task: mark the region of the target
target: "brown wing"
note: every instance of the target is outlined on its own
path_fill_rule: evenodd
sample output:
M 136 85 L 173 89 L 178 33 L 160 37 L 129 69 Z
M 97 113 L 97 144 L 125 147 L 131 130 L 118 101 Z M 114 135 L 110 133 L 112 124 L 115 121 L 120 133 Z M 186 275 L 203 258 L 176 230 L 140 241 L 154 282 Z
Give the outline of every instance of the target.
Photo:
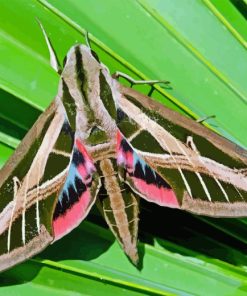
M 118 127 L 127 140 L 134 149 L 138 156 L 145 160 L 171 187 L 175 193 L 179 202 L 179 208 L 199 214 L 214 216 L 247 216 L 247 179 L 246 175 L 247 163 L 247 151 L 220 136 L 198 123 L 179 114 L 165 107 L 161 104 L 131 89 L 120 86 L 120 90 L 123 94 L 120 100 L 119 109 Z

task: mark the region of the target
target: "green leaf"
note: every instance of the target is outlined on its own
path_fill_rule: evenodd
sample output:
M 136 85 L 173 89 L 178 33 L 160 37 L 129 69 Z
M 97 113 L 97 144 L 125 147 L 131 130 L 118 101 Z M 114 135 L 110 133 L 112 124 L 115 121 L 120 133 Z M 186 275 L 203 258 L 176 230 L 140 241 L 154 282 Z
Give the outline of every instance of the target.
M 214 129 L 243 146 L 247 146 L 246 121 L 246 94 L 247 90 L 245 78 L 247 73 L 246 26 L 241 14 L 229 0 L 225 6 L 216 0 L 199 0 L 171 1 L 145 0 L 133 1 L 129 0 L 83 1 L 74 0 L 60 1 L 11 0 L 1 3 L 1 19 L 0 42 L 1 46 L 0 81 L 1 86 L 0 99 L 0 167 L 4 164 L 37 117 L 48 105 L 56 94 L 59 77 L 49 65 L 49 54 L 36 18 L 40 20 L 48 33 L 61 62 L 71 46 L 79 42 L 84 43 L 85 30 L 89 31 L 93 48 L 111 71 L 122 71 L 136 78 L 166 79 L 171 81 L 171 89 L 156 88 L 153 97 L 175 110 L 195 118 L 215 114 L 216 118 L 208 122 Z M 26 295 L 30 294 L 45 295 L 123 295 L 170 295 L 222 295 L 229 294 L 246 295 L 246 219 L 210 219 L 159 207 L 143 201 L 140 228 L 140 252 L 143 256 L 143 268 L 139 271 L 130 263 L 94 209 L 89 218 L 70 234 L 45 250 L 39 256 L 0 275 L 0 293 L 7 295 Z M 144 93 L 148 93 L 148 87 L 137 87 Z

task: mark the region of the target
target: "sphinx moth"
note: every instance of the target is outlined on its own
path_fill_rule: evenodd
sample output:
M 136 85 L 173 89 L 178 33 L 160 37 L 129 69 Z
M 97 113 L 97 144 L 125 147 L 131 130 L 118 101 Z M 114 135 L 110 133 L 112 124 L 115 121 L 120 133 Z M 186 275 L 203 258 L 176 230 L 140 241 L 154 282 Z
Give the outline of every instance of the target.
M 49 107 L 39 118 L 0 172 L 0 270 L 4 270 L 35 255 L 47 246 L 65 235 L 78 225 L 87 215 L 96 200 L 107 223 L 126 254 L 135 265 L 138 261 L 137 249 L 139 197 L 159 205 L 188 211 L 193 213 L 217 217 L 234 217 L 247 216 L 247 151 L 211 131 L 200 124 L 177 113 L 150 98 L 122 85 L 110 75 L 108 68 L 101 62 L 89 46 L 75 45 L 68 52 L 63 69 L 61 71 L 49 39 L 41 25 L 49 48 L 52 67 L 61 74 L 57 95 Z

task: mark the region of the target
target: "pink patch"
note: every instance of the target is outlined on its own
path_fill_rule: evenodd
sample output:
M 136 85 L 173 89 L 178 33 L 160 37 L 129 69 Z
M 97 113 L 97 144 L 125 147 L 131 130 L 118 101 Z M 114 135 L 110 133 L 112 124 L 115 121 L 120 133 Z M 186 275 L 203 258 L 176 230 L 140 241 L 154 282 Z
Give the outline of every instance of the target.
M 121 142 L 123 138 L 123 137 L 119 130 L 117 133 L 117 163 L 120 165 L 125 165 L 129 172 L 132 172 L 133 170 L 133 152 L 127 151 L 129 152 L 124 152 L 121 147 Z
M 81 143 L 79 139 L 76 139 L 76 145 L 78 149 L 83 156 L 85 161 L 85 163 L 78 168 L 79 172 L 84 179 L 89 175 L 90 175 L 97 170 L 96 169 L 93 163 L 93 161 L 91 157 L 88 153 L 86 149 L 82 143 Z
M 84 181 L 86 180 L 84 179 L 88 176 L 89 172 L 87 170 L 87 168 L 83 165 L 79 165 L 77 168 L 77 169 L 81 176 L 83 180 Z
M 124 154 L 120 151 L 118 151 L 117 156 L 117 163 L 118 165 L 122 165 L 125 164 L 125 159 Z
M 132 173 L 133 169 L 133 152 L 131 152 L 127 151 L 129 152 L 125 153 L 126 162 L 126 166 L 129 172 L 131 171 Z
M 120 149 L 121 141 L 123 138 L 120 131 L 118 129 L 117 134 L 117 151 L 121 150 Z
M 172 189 L 168 189 L 163 187 L 156 187 L 158 186 L 152 184 L 148 184 L 143 180 L 133 177 L 134 184 L 137 190 L 145 196 L 147 200 L 152 201 L 158 204 L 163 206 L 167 206 L 173 208 L 179 208 L 179 205 L 175 194 Z
M 86 149 L 79 139 L 76 139 L 76 145 L 78 149 L 82 154 L 86 160 L 91 162 L 92 164 L 93 162 L 93 161 L 91 157 L 89 155 Z
M 55 220 L 53 222 L 53 227 L 55 238 L 54 240 L 57 240 L 64 236 L 64 235 L 68 233 L 82 221 L 85 217 L 88 211 L 88 207 L 91 199 L 90 198 L 90 194 L 88 189 L 87 191 L 82 194 L 78 202 L 74 204 L 71 208 L 67 210 L 65 214 L 59 217 Z
M 178 208 L 180 207 L 175 194 L 173 190 L 169 188 L 161 187 L 156 186 L 158 185 L 153 184 L 149 184 L 144 180 L 133 177 L 129 177 L 133 180 L 135 188 L 149 201 L 154 202 L 158 204 L 163 206 L 167 206 L 173 208 Z M 118 165 L 123 165 L 127 169 L 128 173 L 132 173 L 134 169 L 134 150 L 125 152 L 121 147 L 121 143 L 124 138 L 119 130 L 117 133 L 117 161 Z

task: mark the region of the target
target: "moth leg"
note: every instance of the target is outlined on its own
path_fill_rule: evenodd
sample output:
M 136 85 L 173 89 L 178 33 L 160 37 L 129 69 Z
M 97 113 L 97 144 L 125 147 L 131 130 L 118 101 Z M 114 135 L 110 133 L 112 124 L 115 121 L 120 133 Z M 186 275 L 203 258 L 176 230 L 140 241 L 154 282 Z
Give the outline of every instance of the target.
M 197 119 L 196 122 L 200 123 L 204 123 L 202 122 L 209 120 L 207 119 L 216 118 L 216 116 L 214 115 L 209 115 L 211 116 L 206 116 L 202 118 Z
M 130 87 L 132 87 L 134 85 L 139 85 L 146 84 L 151 86 L 151 88 L 148 94 L 150 97 L 154 90 L 154 84 L 163 84 L 167 85 L 171 83 L 170 82 L 165 80 L 136 80 L 131 77 L 128 75 L 124 73 L 116 71 L 112 76 L 113 78 L 118 79 L 120 77 L 124 78 L 125 79 L 130 82 Z
M 50 40 L 42 24 L 39 20 L 40 19 L 36 18 L 42 31 L 45 38 L 46 43 L 49 51 L 50 57 L 50 64 L 53 69 L 59 74 L 61 74 L 62 70 L 62 68 L 58 60 L 57 56 Z
M 124 73 L 117 71 L 112 76 L 113 78 L 118 79 L 120 77 L 124 78 L 125 79 L 130 82 L 131 86 L 136 85 L 144 84 L 153 85 L 158 83 L 159 84 L 168 84 L 171 82 L 164 80 L 136 80 L 130 76 Z

